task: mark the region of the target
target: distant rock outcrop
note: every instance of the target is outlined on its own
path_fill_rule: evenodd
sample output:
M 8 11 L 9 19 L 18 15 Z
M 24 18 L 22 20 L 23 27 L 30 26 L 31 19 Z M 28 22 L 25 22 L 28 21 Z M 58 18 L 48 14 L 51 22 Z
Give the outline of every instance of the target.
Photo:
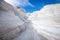
M 33 14 L 31 14 L 29 18 L 33 24 L 33 27 L 36 31 L 37 29 L 37 32 L 41 35 L 45 37 L 49 40 L 60 40 L 60 4 L 50 4 L 52 5 L 47 5 L 43 7 L 40 11 L 33 12 Z

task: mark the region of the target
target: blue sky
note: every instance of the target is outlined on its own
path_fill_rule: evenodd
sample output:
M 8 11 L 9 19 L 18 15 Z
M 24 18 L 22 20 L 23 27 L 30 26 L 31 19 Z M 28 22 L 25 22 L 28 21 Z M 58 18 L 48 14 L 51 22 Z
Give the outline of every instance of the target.
M 44 8 L 42 7 L 49 4 L 53 4 L 60 3 L 60 0 L 29 0 L 29 1 L 33 6 L 34 4 L 34 7 L 28 6 L 24 7 L 24 9 L 28 12 L 32 12 L 37 10 L 41 10 L 39 9 Z
M 25 9 L 27 13 L 31 13 L 35 11 L 39 10 L 45 6 L 45 5 L 52 4 L 60 3 L 60 0 L 6 0 L 7 2 L 15 6 L 17 6 L 21 7 Z

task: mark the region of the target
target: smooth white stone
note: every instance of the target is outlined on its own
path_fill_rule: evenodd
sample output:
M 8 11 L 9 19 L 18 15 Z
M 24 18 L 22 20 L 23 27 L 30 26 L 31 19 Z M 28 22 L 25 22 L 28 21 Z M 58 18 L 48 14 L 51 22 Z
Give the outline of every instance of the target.
M 29 18 L 32 22 L 33 23 L 33 27 L 36 31 L 37 29 L 37 32 L 41 35 L 45 37 L 49 40 L 60 40 L 60 4 L 50 4 L 52 5 L 47 5 L 44 7 L 39 11 L 33 12 L 33 14 L 31 14 Z

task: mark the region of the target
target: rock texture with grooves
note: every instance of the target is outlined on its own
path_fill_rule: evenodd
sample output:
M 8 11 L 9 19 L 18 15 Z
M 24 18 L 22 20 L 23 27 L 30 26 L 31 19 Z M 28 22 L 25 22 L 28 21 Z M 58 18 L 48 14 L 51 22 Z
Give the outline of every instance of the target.
M 22 8 L 16 7 L 11 6 L 10 4 L 5 2 L 6 1 L 0 0 L 0 40 L 39 40 L 46 39 L 40 35 L 40 37 L 34 29 L 33 29 L 31 21 L 29 20 L 27 16 L 29 16 L 24 13 L 26 13 Z
M 27 17 L 23 9 L 19 9 L 18 11 L 18 8 L 15 8 L 9 4 L 2 0 L 0 0 L 0 40 L 11 40 L 19 35 L 24 31 L 26 27 L 25 26 L 25 22 L 27 19 Z
M 2 0 L 0 0 L 0 40 L 60 40 L 60 4 L 48 5 L 44 7 L 42 7 L 44 8 L 39 11 L 33 12 L 35 13 L 30 15 L 29 13 L 29 17 L 24 13 L 26 13 L 23 9 L 18 7 L 14 7 Z M 37 32 L 36 33 L 36 31 L 37 31 Z
M 43 36 L 49 40 L 60 40 L 60 4 L 50 4 L 52 5 L 47 5 L 43 7 L 40 11 L 33 12 L 30 16 L 29 18 L 32 22 L 33 23 L 33 27 L 36 31 L 37 30 L 38 33 Z

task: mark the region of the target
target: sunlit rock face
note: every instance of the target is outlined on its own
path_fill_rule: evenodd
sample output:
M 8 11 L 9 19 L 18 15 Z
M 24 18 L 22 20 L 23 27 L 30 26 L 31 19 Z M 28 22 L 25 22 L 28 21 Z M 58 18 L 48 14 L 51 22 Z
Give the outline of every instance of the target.
M 49 40 L 60 40 L 60 4 L 50 4 L 52 5 L 47 5 L 44 7 L 39 11 L 37 11 L 30 15 L 29 19 L 31 20 L 33 24 L 33 27 L 36 31 L 37 29 L 38 34 L 39 34 L 45 37 Z
M 39 11 L 33 12 L 35 13 L 30 15 L 29 13 L 29 19 L 27 16 L 25 13 L 26 13 L 24 9 L 20 8 L 19 10 L 19 7 L 14 7 L 2 0 L 0 0 L 0 40 L 60 40 L 60 13 L 59 15 L 60 11 L 60 7 L 59 9 L 60 5 L 60 4 L 48 5 L 44 7 L 42 7 L 44 8 Z M 32 25 L 33 23 L 33 27 Z M 31 24 L 31 22 L 32 22 L 32 23 Z M 37 31 L 37 32 L 36 33 L 36 31 Z M 38 36 L 38 34 L 39 34 L 39 35 Z M 41 35 L 42 35 L 42 36 L 41 37 Z M 44 37 L 45 37 L 45 38 L 44 39 Z
M 19 9 L 17 8 L 15 8 L 9 4 L 2 0 L 3 1 L 0 0 L 0 40 L 11 40 L 21 34 L 25 29 L 25 22 L 27 19 L 27 17 L 24 10 L 22 9 L 17 10 Z
M 27 13 L 21 8 L 19 9 L 18 7 L 14 7 L 4 1 L 0 1 L 0 40 L 35 40 L 46 39 L 42 37 L 40 39 L 40 36 L 38 36 L 37 32 L 33 29 L 31 21 L 28 19 L 27 20 L 28 16 L 27 18 L 28 15 L 24 14 Z

